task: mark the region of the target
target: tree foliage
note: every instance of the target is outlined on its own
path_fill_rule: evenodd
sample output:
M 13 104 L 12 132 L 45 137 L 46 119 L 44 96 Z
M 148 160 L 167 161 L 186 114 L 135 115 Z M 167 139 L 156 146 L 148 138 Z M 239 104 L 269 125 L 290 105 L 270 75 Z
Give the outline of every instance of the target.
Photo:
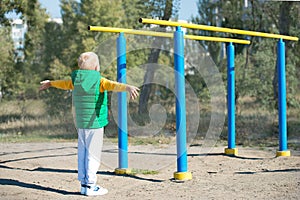
M 44 70 L 42 63 L 42 58 L 44 47 L 43 40 L 43 36 L 46 20 L 47 22 L 48 17 L 44 9 L 42 9 L 40 3 L 36 0 L 28 1 L 22 0 L 24 1 L 5 1 L 7 0 L 1 2 L 1 24 L 4 28 L 10 26 L 10 21 L 7 19 L 5 14 L 12 12 L 19 14 L 21 18 L 25 21 L 28 27 L 25 37 L 25 47 L 24 51 L 25 55 L 25 60 L 20 62 L 18 61 L 15 63 L 10 63 L 1 67 L 3 68 L 10 69 L 4 72 L 15 71 L 18 76 L 19 77 L 15 80 L 15 84 L 11 84 L 10 77 L 9 77 L 1 84 L 10 86 L 10 88 L 4 86 L 4 93 L 11 96 L 17 96 L 21 98 L 35 98 L 37 94 L 36 89 L 32 89 L 37 86 L 36 81 L 39 80 L 39 77 Z M 13 50 L 14 47 L 10 45 L 7 46 Z
M 147 3 L 149 7 L 153 8 L 151 12 L 150 12 L 153 18 L 154 17 L 164 20 L 168 20 L 176 16 L 178 9 L 177 7 L 178 1 L 174 0 L 151 0 Z M 153 80 L 156 68 L 151 65 L 148 65 L 144 77 L 144 83 L 141 92 L 141 94 L 139 102 L 139 114 L 147 114 L 148 112 L 148 102 L 150 95 L 153 90 L 152 85 L 150 84 Z M 161 48 L 152 48 L 150 54 L 149 54 L 147 63 L 158 63 L 159 57 L 161 52 Z M 154 43 L 159 44 L 163 44 L 162 39 L 160 38 L 155 38 Z M 159 45 L 155 45 L 153 46 L 157 46 Z
M 33 98 L 38 98 L 37 88 L 39 81 L 45 79 L 57 79 L 68 78 L 71 71 L 77 67 L 77 58 L 83 51 L 97 51 L 99 44 L 114 35 L 107 33 L 95 33 L 87 31 L 87 25 L 93 25 L 142 29 L 142 24 L 137 23 L 138 17 L 148 17 L 168 20 L 178 18 L 178 9 L 185 1 L 175 0 L 103 0 L 99 1 L 85 0 L 61 0 L 60 4 L 63 24 L 48 21 L 49 17 L 41 6 L 38 0 L 2 0 L 0 4 L 0 49 L 1 53 L 0 64 L 0 85 L 3 92 L 12 98 L 20 97 Z M 193 23 L 225 27 L 293 35 L 300 35 L 300 3 L 291 2 L 249 1 L 246 8 L 243 0 L 221 1 L 198 0 L 198 6 L 199 14 L 192 19 Z M 238 38 L 251 40 L 251 45 L 236 45 L 236 90 L 237 98 L 245 96 L 253 96 L 263 107 L 273 109 L 277 102 L 276 55 L 276 40 L 231 34 L 218 33 L 205 31 L 195 31 L 191 33 L 201 35 Z M 299 90 L 300 61 L 299 57 L 300 47 L 299 42 L 286 42 L 287 50 L 287 92 L 289 106 L 299 106 L 294 96 Z M 10 27 L 10 20 L 6 18 L 6 14 L 14 12 L 27 23 L 28 27 L 25 44 L 25 59 L 21 62 L 15 62 L 13 58 L 14 50 L 13 43 L 9 37 Z M 127 57 L 128 68 L 134 67 L 147 62 L 168 64 L 173 62 L 169 54 L 156 49 L 130 52 Z M 224 49 L 225 44 L 209 42 L 200 42 L 208 51 L 226 79 L 226 66 Z M 48 102 L 57 105 L 58 110 L 60 106 L 54 96 L 61 95 L 70 98 L 68 93 L 60 91 L 53 91 L 43 93 Z M 202 96 L 208 95 L 206 85 L 190 74 L 187 78 L 193 83 Z M 140 105 L 147 105 L 148 97 L 157 89 L 149 87 L 142 91 Z M 112 62 L 110 67 L 103 72 L 109 79 L 116 79 L 116 63 Z M 145 78 L 152 79 L 155 69 L 148 68 Z M 144 107 L 142 112 L 148 109 Z
M 247 7 L 244 1 L 239 0 L 227 1 L 214 1 L 198 0 L 199 15 L 192 19 L 194 23 L 248 30 L 298 36 L 300 23 L 296 18 L 299 14 L 300 5 L 294 2 L 283 2 L 255 1 L 249 0 Z M 272 110 L 276 108 L 278 96 L 277 93 L 277 72 L 276 65 L 277 41 L 273 39 L 262 38 L 258 37 L 249 37 L 241 35 L 231 34 L 222 34 L 213 32 L 201 31 L 197 33 L 214 36 L 231 37 L 245 39 L 250 39 L 251 45 L 235 45 L 235 50 L 236 58 L 235 62 L 236 76 L 236 100 L 238 104 L 238 98 L 245 96 L 251 96 L 256 98 L 257 102 L 264 107 Z M 299 69 L 299 42 L 292 42 L 286 41 L 287 66 L 286 66 L 288 105 L 293 106 L 297 106 L 296 95 L 296 91 L 299 86 L 299 82 L 296 71 Z M 222 61 L 225 59 L 222 55 L 222 45 L 217 43 L 201 42 L 207 48 L 215 62 L 220 66 L 220 70 L 224 73 L 224 78 L 226 81 L 226 62 Z
M 13 43 L 10 36 L 10 28 L 8 27 L 3 27 L 1 28 L 0 29 L 0 55 L 1 53 L 0 62 L 0 91 L 3 91 L 5 95 L 12 94 L 14 93 L 14 88 L 18 88 L 18 82 L 16 81 L 20 74 L 20 72 L 14 68 L 14 50 Z

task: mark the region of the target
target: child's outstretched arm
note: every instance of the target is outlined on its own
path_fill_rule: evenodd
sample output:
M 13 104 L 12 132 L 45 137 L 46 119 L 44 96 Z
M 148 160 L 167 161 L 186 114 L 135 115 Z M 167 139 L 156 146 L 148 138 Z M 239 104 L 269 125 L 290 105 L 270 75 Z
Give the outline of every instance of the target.
M 130 96 L 130 98 L 134 100 L 134 99 L 138 97 L 139 93 L 139 88 L 128 84 L 125 84 L 109 80 L 105 78 L 101 78 L 100 91 L 100 92 L 104 92 L 105 90 L 110 91 L 120 92 L 125 91 L 129 92 Z
M 71 80 L 60 80 L 52 81 L 47 80 L 40 82 L 41 86 L 40 86 L 39 90 L 44 90 L 49 88 L 50 87 L 54 87 L 59 89 L 68 90 L 73 90 L 74 88 L 74 87 Z
M 100 92 L 104 92 L 105 90 L 110 91 L 120 92 L 125 91 L 129 92 L 130 96 L 130 98 L 134 100 L 134 99 L 138 97 L 139 93 L 139 88 L 128 84 L 124 84 L 106 79 L 107 78 L 101 78 L 100 88 Z M 73 83 L 72 85 L 72 80 L 58 80 L 52 81 L 47 80 L 40 82 L 41 84 L 39 90 L 45 90 L 49 88 L 50 87 L 54 87 L 59 89 L 68 90 L 73 90 L 74 88 Z

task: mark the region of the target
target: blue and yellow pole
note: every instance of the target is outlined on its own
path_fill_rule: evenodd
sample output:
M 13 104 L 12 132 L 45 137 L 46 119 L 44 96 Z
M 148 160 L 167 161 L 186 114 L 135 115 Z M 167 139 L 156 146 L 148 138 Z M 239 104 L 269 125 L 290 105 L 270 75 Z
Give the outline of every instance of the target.
M 174 173 L 174 178 L 178 180 L 187 180 L 192 179 L 192 174 L 187 171 L 187 164 L 186 131 L 186 115 L 185 92 L 185 80 L 184 57 L 184 35 L 180 27 L 176 27 L 176 31 L 174 33 L 174 58 L 175 78 L 175 82 L 176 104 L 176 132 L 177 154 L 177 172 Z
M 238 154 L 238 150 L 235 146 L 235 73 L 234 58 L 235 56 L 234 47 L 231 41 L 227 47 L 227 96 L 228 116 L 228 148 L 225 148 L 225 154 L 230 155 L 236 155 Z
M 119 163 L 119 168 L 115 169 L 115 173 L 118 174 L 125 174 L 129 172 L 128 167 L 128 145 L 127 124 L 127 105 L 126 92 L 119 92 L 118 95 L 118 135 Z M 126 83 L 126 40 L 124 36 L 124 33 L 120 33 L 118 38 L 117 39 L 117 78 L 118 82 L 125 83 Z
M 277 151 L 276 155 L 279 156 L 290 156 L 290 151 L 288 151 L 287 146 L 287 132 L 286 111 L 286 85 L 285 64 L 285 44 L 281 38 L 278 42 L 277 53 L 277 60 L 278 80 L 278 94 L 279 124 L 279 151 Z

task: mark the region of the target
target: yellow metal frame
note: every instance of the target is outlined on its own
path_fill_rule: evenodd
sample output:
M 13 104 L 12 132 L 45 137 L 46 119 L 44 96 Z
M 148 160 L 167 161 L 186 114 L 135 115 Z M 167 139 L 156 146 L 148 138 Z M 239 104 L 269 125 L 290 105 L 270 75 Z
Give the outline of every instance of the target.
M 138 30 L 122 28 L 107 27 L 93 26 L 88 26 L 88 30 L 92 31 L 101 32 L 121 33 L 122 32 L 126 34 L 142 35 L 151 36 L 164 37 L 173 38 L 173 34 L 171 33 L 158 32 L 152 31 Z M 185 40 L 186 39 L 197 40 L 209 41 L 220 42 L 229 42 L 241 44 L 250 44 L 250 41 L 246 40 L 237 39 L 227 38 L 214 37 L 202 36 L 188 35 L 184 35 Z
M 186 39 L 197 40 L 209 41 L 218 42 L 229 42 L 241 44 L 250 44 L 250 41 L 246 40 L 237 39 L 229 38 L 211 37 L 207 36 L 202 36 L 188 35 L 184 35 L 185 40 Z
M 285 157 L 290 157 L 291 156 L 291 152 L 288 150 L 284 151 L 277 151 L 276 153 L 276 157 L 282 157 L 280 156 Z
M 236 156 L 238 155 L 238 149 L 236 148 L 231 148 L 233 149 L 229 148 L 225 148 L 225 152 L 223 152 L 227 155 L 231 155 Z
M 122 32 L 126 34 L 143 35 L 151 36 L 164 37 L 172 37 L 172 34 L 170 33 L 158 32 L 152 31 L 148 31 L 138 30 L 122 28 L 106 27 L 92 26 L 88 26 L 88 30 L 92 31 L 103 32 L 120 33 Z
M 175 22 L 163 20 L 156 20 L 152 19 L 140 18 L 138 22 L 148 24 L 153 24 L 169 26 L 180 26 L 185 28 L 196 29 L 211 31 L 220 32 L 231 33 L 245 35 L 261 37 L 281 39 L 297 41 L 300 39 L 297 37 L 290 36 L 275 34 L 267 33 L 251 31 L 235 29 L 218 27 L 205 25 L 191 24 L 189 23 Z
M 116 168 L 115 170 L 115 174 L 120 175 L 127 175 L 131 174 L 131 169 L 124 169 Z
M 192 175 L 191 172 L 174 172 L 174 179 L 177 180 L 183 181 L 190 180 L 192 179 Z

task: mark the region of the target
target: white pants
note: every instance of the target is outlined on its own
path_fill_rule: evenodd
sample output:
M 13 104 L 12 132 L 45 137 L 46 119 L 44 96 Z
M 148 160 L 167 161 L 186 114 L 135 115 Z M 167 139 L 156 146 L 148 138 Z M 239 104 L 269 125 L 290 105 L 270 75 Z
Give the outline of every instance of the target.
M 99 168 L 101 159 L 101 155 L 103 142 L 103 128 L 98 128 L 100 129 L 78 129 L 78 180 L 82 183 L 80 184 L 89 185 L 95 185 L 97 181 L 97 172 Z

